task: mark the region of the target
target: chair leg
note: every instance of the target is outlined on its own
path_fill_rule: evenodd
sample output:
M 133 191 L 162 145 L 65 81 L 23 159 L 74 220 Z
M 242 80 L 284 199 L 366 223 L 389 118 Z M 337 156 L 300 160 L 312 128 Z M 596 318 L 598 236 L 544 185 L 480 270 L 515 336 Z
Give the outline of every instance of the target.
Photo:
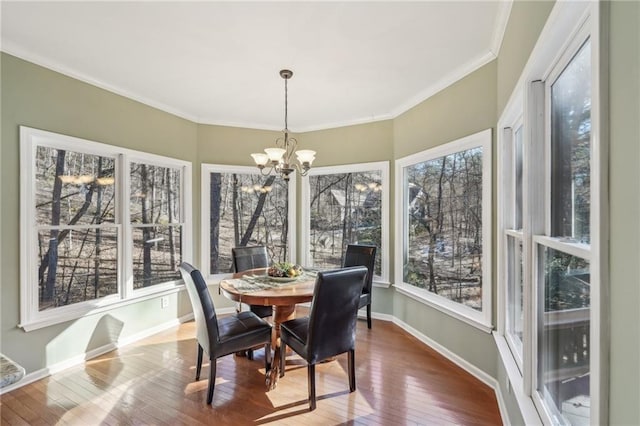
M 316 400 L 315 377 L 315 364 L 308 364 L 308 377 L 309 397 L 309 401 L 310 411 L 316 410 Z
M 250 349 L 246 350 L 246 356 L 248 360 L 253 360 L 253 349 Z
M 207 404 L 211 405 L 214 391 L 216 375 L 216 359 L 214 359 L 216 358 L 210 359 L 210 371 L 208 387 Z
M 286 352 L 286 345 L 285 343 L 281 341 L 280 344 L 279 353 L 280 357 L 279 362 L 279 367 L 280 371 L 279 373 L 279 377 L 283 377 L 285 373 L 285 367 L 284 369 L 285 364 Z
M 367 323 L 368 329 L 371 329 L 372 327 L 371 314 L 371 304 L 369 304 L 366 306 L 367 314 Z
M 199 343 L 197 344 L 198 348 L 197 358 L 196 371 L 196 376 L 195 380 L 197 381 L 199 380 L 201 371 L 203 354 L 203 349 L 200 345 Z
M 265 345 L 265 372 L 266 370 L 267 374 L 271 367 L 271 344 L 272 343 L 268 342 Z
M 351 349 L 348 353 L 348 364 L 349 378 L 350 392 L 354 392 L 356 390 L 355 367 L 355 350 Z

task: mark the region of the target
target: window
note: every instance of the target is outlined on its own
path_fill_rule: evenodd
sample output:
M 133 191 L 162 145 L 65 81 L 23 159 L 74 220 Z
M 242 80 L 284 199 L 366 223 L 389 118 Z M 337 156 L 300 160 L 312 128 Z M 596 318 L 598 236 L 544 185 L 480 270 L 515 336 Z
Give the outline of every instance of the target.
M 328 167 L 319 167 L 311 169 L 307 178 L 303 182 L 302 195 L 305 226 L 309 231 L 303 235 L 304 265 L 320 268 L 338 268 L 342 265 L 345 251 L 348 244 L 371 244 L 378 247 L 375 268 L 375 280 L 379 282 L 388 282 L 387 242 L 388 238 L 388 162 L 378 162 Z
M 520 369 L 522 371 L 523 355 L 524 297 L 524 266 L 523 262 L 524 250 L 523 219 L 523 177 L 524 157 L 522 117 L 519 116 L 512 127 L 505 128 L 503 133 L 505 145 L 501 152 L 504 157 L 504 173 L 508 176 L 503 193 L 505 218 L 503 222 L 505 227 L 502 237 L 506 248 L 500 252 L 505 255 L 506 273 L 506 301 L 505 336 Z
M 496 338 L 507 372 L 521 403 L 528 406 L 522 411 L 537 412 L 544 424 L 589 424 L 606 422 L 607 397 L 602 386 L 606 371 L 598 354 L 603 352 L 601 321 L 601 279 L 599 275 L 604 263 L 601 226 L 597 226 L 606 197 L 602 192 L 603 172 L 607 160 L 599 157 L 601 139 L 593 129 L 601 128 L 601 119 L 593 112 L 598 110 L 599 88 L 596 68 L 592 67 L 598 31 L 597 19 L 590 16 L 598 10 L 587 5 L 559 5 L 556 27 L 550 26 L 551 32 L 564 31 L 568 34 L 552 42 L 541 36 L 549 45 L 537 50 L 541 56 L 530 59 L 531 69 L 525 73 L 527 85 L 519 90 L 527 95 L 516 95 L 501 119 L 499 173 L 501 210 L 498 223 L 501 230 L 499 250 L 501 317 L 499 334 Z M 504 338 L 510 353 L 501 349 L 500 334 Z M 509 359 L 513 359 L 518 368 L 509 368 Z M 575 22 L 573 30 L 566 22 Z
M 233 166 L 202 164 L 202 228 L 204 237 L 202 243 L 202 269 L 209 277 L 232 272 L 231 248 L 252 245 L 265 245 L 272 262 L 287 261 L 295 261 L 295 174 L 288 182 L 275 175 L 264 176 L 254 167 Z
M 535 328 L 538 339 L 536 358 L 536 383 L 537 399 L 554 423 L 573 423 L 581 421 L 578 417 L 589 419 L 590 393 L 590 355 L 592 351 L 590 340 L 590 211 L 591 189 L 590 181 L 591 143 L 591 45 L 588 39 L 567 62 L 561 62 L 555 67 L 546 84 L 547 115 L 549 164 L 549 182 L 546 192 L 547 206 L 545 212 L 548 219 L 544 234 L 533 234 L 536 277 L 534 282 L 538 293 Z
M 25 127 L 21 127 L 21 208 L 24 214 L 21 224 L 21 277 L 21 326 L 28 330 L 70 319 L 142 295 L 133 289 L 154 286 L 144 294 L 175 288 L 180 283 L 176 269 L 184 254 L 182 248 L 189 232 L 181 220 L 188 215 L 184 194 L 191 166 L 185 162 L 131 151 L 111 146 Z M 132 158 L 145 159 L 137 163 Z M 162 168 L 152 164 L 166 164 Z
M 491 206 L 491 129 L 396 161 L 397 208 L 396 265 L 403 265 L 397 270 L 396 285 L 401 292 L 413 296 L 487 331 L 491 331 L 491 281 L 490 276 Z

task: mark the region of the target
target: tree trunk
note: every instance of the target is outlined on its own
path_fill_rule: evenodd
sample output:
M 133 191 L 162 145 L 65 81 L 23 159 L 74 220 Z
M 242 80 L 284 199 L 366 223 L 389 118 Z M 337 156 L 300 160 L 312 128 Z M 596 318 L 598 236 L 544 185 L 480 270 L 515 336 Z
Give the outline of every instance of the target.
M 443 219 L 442 208 L 443 182 L 445 174 L 447 156 L 443 156 L 442 159 L 440 174 L 438 181 L 438 186 L 436 204 L 435 224 L 431 225 L 431 230 L 429 244 L 429 254 L 428 258 L 429 274 L 429 290 L 437 294 L 437 284 L 435 278 L 434 266 L 435 256 L 435 251 L 437 244 L 437 240 L 442 231 L 442 225 Z
M 48 270 L 45 289 L 44 299 L 48 301 L 52 300 L 54 296 L 57 271 L 59 236 L 59 230 L 55 229 L 50 231 L 49 248 L 46 257 L 46 263 Z M 52 196 L 51 225 L 56 226 L 60 224 L 60 202 L 62 183 L 59 177 L 64 174 L 64 170 L 66 150 L 58 150 L 56 161 L 56 166 L 55 177 Z
M 351 190 L 352 174 L 348 173 L 345 182 L 345 188 L 344 215 L 342 234 L 341 253 L 340 259 L 344 259 L 345 252 L 347 244 L 350 242 L 351 232 Z
M 238 194 L 238 178 L 236 174 L 233 174 L 232 177 L 233 184 L 232 191 L 233 196 L 232 199 L 233 212 L 234 234 L 234 241 L 235 247 L 240 246 L 240 226 L 239 217 Z
M 220 209 L 221 205 L 221 189 L 222 177 L 221 173 L 211 173 L 210 190 L 210 270 L 212 274 L 220 273 L 219 262 L 219 251 L 220 221 L 221 213 Z
M 250 239 L 256 224 L 260 216 L 265 203 L 268 192 L 262 192 L 259 197 L 258 202 L 245 232 L 240 242 L 240 246 L 246 246 Z M 269 176 L 263 185 L 263 187 L 267 186 L 271 186 L 275 180 L 275 176 Z

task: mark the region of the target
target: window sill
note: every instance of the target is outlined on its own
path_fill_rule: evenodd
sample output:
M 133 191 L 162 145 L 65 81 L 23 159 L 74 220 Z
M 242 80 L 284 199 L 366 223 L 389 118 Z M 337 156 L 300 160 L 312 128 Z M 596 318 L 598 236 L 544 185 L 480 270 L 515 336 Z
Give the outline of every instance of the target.
M 172 287 L 162 289 L 156 292 L 145 294 L 122 300 L 120 299 L 114 302 L 99 306 L 84 306 L 61 313 L 47 315 L 45 318 L 37 319 L 18 324 L 18 327 L 23 329 L 25 332 L 29 332 L 61 323 L 74 320 L 109 311 L 129 305 L 164 296 L 176 293 L 185 289 L 184 284 L 181 283 Z
M 384 281 L 382 280 L 378 281 L 374 280 L 372 285 L 373 287 L 384 288 L 389 288 L 391 287 L 391 283 L 388 281 Z
M 458 310 L 451 309 L 424 296 L 423 292 L 413 286 L 404 284 L 395 284 L 394 287 L 400 293 L 413 299 L 436 309 L 478 329 L 487 333 L 491 333 L 493 329 L 492 325 L 480 321 Z

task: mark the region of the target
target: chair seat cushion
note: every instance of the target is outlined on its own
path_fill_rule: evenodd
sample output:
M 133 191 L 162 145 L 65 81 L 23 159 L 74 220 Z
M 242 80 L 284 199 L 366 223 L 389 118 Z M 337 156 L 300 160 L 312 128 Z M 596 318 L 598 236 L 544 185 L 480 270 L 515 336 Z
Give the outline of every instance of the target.
M 280 332 L 281 340 L 284 342 L 303 358 L 308 361 L 306 347 L 308 335 L 309 317 L 304 317 L 300 318 L 297 318 L 284 322 L 280 324 Z
M 219 345 L 216 351 L 216 356 L 221 356 L 242 350 L 248 347 L 260 345 L 270 341 L 271 335 L 271 325 L 251 312 L 245 311 L 232 316 L 225 317 L 218 319 L 219 341 Z

